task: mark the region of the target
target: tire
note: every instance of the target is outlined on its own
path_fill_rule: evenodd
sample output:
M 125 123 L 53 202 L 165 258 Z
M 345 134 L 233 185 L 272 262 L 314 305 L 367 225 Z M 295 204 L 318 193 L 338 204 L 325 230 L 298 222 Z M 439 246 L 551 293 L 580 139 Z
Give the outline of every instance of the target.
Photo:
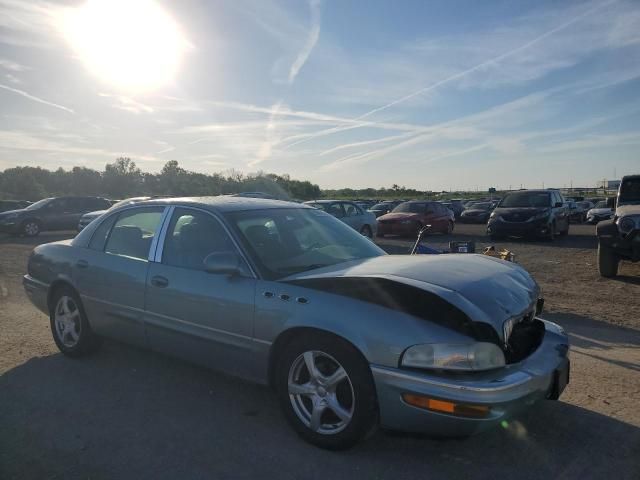
M 604 246 L 599 243 L 597 253 L 598 265 L 598 269 L 601 276 L 607 278 L 611 278 L 617 276 L 620 259 L 610 247 Z
M 70 357 L 80 357 L 94 352 L 99 348 L 102 339 L 93 332 L 88 322 L 86 314 L 78 295 L 73 289 L 66 285 L 57 289 L 53 294 L 50 305 L 50 326 L 54 340 L 59 350 L 64 354 Z
M 21 227 L 21 231 L 25 236 L 29 237 L 33 237 L 38 236 L 41 230 L 41 224 L 36 220 L 26 220 Z
M 454 227 L 454 222 L 450 221 L 448 221 L 446 230 L 442 233 L 446 233 L 444 234 L 449 235 L 453 233 Z
M 378 411 L 375 389 L 369 365 L 358 350 L 341 338 L 327 333 L 318 332 L 303 334 L 295 338 L 285 346 L 278 356 L 276 365 L 275 380 L 276 391 L 286 418 L 298 435 L 308 442 L 323 449 L 334 450 L 342 450 L 350 448 L 372 433 L 378 425 Z M 338 382 L 332 384 L 329 379 L 340 370 L 345 374 Z M 308 367 L 310 361 L 317 373 L 313 377 Z M 320 412 L 317 416 L 313 412 Z
M 556 234 L 556 226 L 555 222 L 551 222 L 553 223 L 550 226 L 549 231 L 545 239 L 552 242 L 555 240 Z
M 361 230 L 360 232 L 362 235 L 371 239 L 373 236 L 371 228 L 369 225 L 364 225 Z

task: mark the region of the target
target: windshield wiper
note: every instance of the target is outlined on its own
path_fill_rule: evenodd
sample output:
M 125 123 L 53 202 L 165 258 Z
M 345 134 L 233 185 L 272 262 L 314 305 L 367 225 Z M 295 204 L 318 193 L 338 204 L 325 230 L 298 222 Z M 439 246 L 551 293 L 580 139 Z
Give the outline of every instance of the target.
M 311 270 L 324 267 L 329 265 L 331 264 L 312 264 L 308 265 L 296 266 L 284 267 L 278 268 L 277 271 L 285 273 L 294 272 L 299 272 Z

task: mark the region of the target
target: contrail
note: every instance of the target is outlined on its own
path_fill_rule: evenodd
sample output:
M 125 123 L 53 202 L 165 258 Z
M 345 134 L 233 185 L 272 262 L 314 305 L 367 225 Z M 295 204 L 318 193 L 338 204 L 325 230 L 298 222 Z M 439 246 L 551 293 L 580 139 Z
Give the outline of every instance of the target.
M 532 46 L 550 36 L 574 24 L 589 15 L 613 3 L 617 2 L 617 0 L 611 0 L 590 9 L 529 41 L 522 45 L 458 73 L 452 75 L 446 78 L 384 105 L 371 110 L 353 119 L 355 121 L 362 120 L 374 114 L 387 109 L 446 84 L 463 77 L 490 65 L 495 64 L 524 50 Z M 294 143 L 287 145 L 287 148 L 303 143 L 316 137 L 328 135 L 342 131 L 346 127 L 334 127 L 334 128 L 323 130 L 309 136 Z M 351 126 L 347 128 L 355 128 L 366 125 L 366 122 L 357 126 Z
M 0 88 L 1 88 L 24 97 L 33 101 L 63 110 L 69 113 L 76 114 L 73 110 L 64 106 L 51 102 L 32 95 L 22 90 L 16 89 L 6 85 L 0 83 Z

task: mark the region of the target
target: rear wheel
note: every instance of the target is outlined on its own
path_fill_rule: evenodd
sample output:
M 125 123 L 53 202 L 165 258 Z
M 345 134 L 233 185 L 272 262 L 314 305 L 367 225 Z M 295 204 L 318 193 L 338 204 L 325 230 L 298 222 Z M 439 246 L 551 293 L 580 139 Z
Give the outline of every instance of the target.
M 369 366 L 363 357 L 351 344 L 336 336 L 320 332 L 298 336 L 284 348 L 277 361 L 275 379 L 277 393 L 286 418 L 298 434 L 307 441 L 319 447 L 332 450 L 338 450 L 350 448 L 373 431 L 377 425 L 377 408 L 375 390 Z
M 77 357 L 89 354 L 96 350 L 101 345 L 101 338 L 95 335 L 91 329 L 79 297 L 73 289 L 65 286 L 56 290 L 51 301 L 50 310 L 50 324 L 54 340 L 60 351 L 64 354 L 73 357 Z
M 597 254 L 599 272 L 601 276 L 606 278 L 615 277 L 618 273 L 619 262 L 620 260 L 613 250 L 609 247 L 599 244 Z
M 23 223 L 22 228 L 22 232 L 25 236 L 32 237 L 39 235 L 41 228 L 39 222 L 35 220 L 28 220 Z

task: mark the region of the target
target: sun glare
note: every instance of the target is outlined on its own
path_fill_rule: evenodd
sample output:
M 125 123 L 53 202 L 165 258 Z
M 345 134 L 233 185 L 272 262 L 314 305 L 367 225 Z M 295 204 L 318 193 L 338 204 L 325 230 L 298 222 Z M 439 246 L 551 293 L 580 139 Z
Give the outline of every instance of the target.
M 170 82 L 176 76 L 183 54 L 190 45 L 182 34 L 179 27 L 169 14 L 152 0 L 90 0 L 82 6 L 66 10 L 61 19 L 60 25 L 67 40 L 89 69 L 102 80 L 124 89 L 139 91 L 145 91 L 158 88 Z

